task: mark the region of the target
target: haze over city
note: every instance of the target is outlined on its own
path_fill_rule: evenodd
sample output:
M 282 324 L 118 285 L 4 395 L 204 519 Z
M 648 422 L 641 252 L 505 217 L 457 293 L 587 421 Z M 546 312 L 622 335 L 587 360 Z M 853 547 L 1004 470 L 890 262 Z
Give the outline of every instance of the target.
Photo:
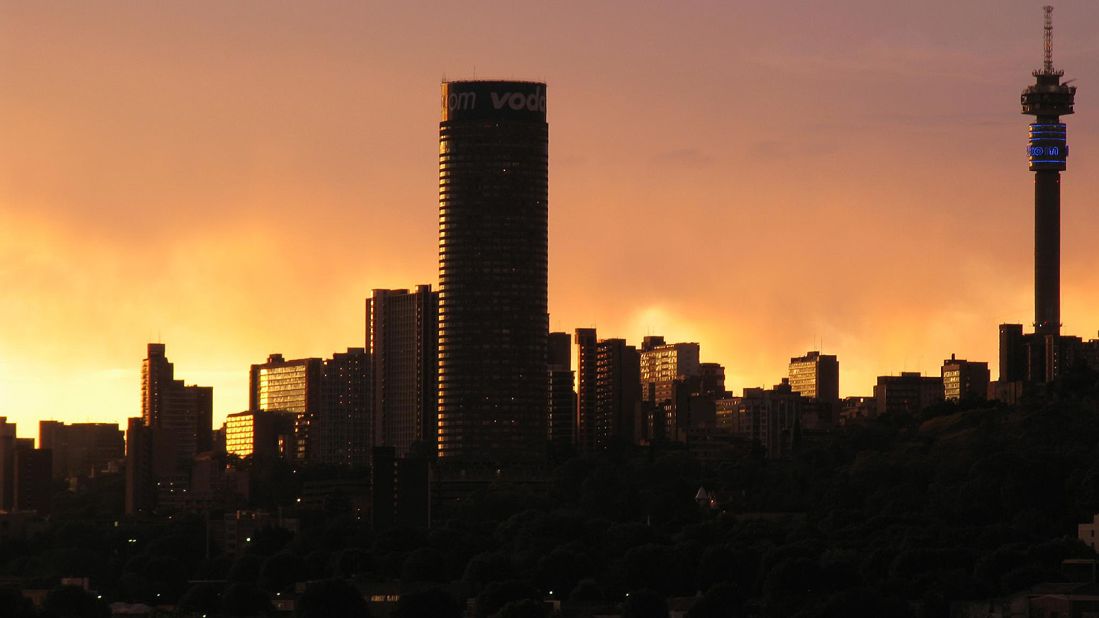
M 875 376 L 913 369 L 933 373 L 950 354 L 997 363 L 996 323 L 1030 321 L 1032 309 L 1033 182 L 1025 161 L 1026 118 L 1018 114 L 1018 93 L 1041 58 L 1038 2 L 921 3 L 911 6 L 856 2 L 729 6 L 706 2 L 647 7 L 618 2 L 578 7 L 526 4 L 504 12 L 477 5 L 384 7 L 334 3 L 281 7 L 260 3 L 195 3 L 179 6 L 0 4 L 0 215 L 0 410 L 30 436 L 38 419 L 120 421 L 139 412 L 140 363 L 147 341 L 164 341 L 181 377 L 214 388 L 214 424 L 247 407 L 248 366 L 278 351 L 293 359 L 363 345 L 363 300 L 371 290 L 437 282 L 439 79 L 526 77 L 547 81 L 550 94 L 549 306 L 551 330 L 597 325 L 601 335 L 638 340 L 648 333 L 701 344 L 702 359 L 725 365 L 730 389 L 773 384 L 785 375 L 789 357 L 817 347 L 840 358 L 842 395 L 869 394 Z M 1099 97 L 1080 96 L 1072 124 L 1072 167 L 1062 184 L 1062 313 L 1065 331 L 1090 336 L 1099 328 L 1095 200 Z M 1099 83 L 1094 2 L 1060 2 L 1056 38 L 1056 63 L 1084 85 Z

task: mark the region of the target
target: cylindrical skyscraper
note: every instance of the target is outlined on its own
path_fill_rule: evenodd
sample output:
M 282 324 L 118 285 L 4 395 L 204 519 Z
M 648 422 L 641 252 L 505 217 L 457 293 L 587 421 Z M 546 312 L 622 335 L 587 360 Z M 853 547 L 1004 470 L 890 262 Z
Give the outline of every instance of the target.
M 1066 169 L 1068 150 L 1066 138 L 1066 125 L 1060 122 L 1059 116 L 1073 113 L 1074 98 L 1076 87 L 1061 83 L 1062 71 L 1054 69 L 1052 61 L 1052 7 L 1045 6 L 1044 67 L 1033 72 L 1037 83 L 1028 87 L 1021 96 L 1022 113 L 1035 116 L 1037 120 L 1030 125 L 1028 152 L 1030 168 L 1035 174 L 1035 334 L 1059 336 L 1060 327 L 1060 172 Z
M 457 81 L 442 84 L 442 120 L 440 124 L 439 331 L 439 388 L 438 454 L 442 460 L 483 465 L 536 464 L 544 460 L 547 431 L 548 397 L 546 346 L 548 331 L 547 297 L 548 135 L 545 83 L 501 81 Z

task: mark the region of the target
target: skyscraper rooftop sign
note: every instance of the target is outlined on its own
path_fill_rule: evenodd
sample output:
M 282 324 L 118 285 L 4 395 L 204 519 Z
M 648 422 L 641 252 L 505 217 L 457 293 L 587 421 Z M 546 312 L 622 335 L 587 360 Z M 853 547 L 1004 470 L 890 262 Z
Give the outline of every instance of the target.
M 536 82 L 490 81 L 458 81 L 442 83 L 441 113 L 442 121 L 461 120 L 513 120 L 531 122 L 546 122 L 546 84 Z

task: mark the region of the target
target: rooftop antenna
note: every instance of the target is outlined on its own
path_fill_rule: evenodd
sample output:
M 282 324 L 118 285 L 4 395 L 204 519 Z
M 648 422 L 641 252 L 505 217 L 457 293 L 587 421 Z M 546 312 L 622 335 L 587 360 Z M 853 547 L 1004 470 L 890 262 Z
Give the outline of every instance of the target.
M 1044 16 L 1044 72 L 1051 75 L 1054 71 L 1052 59 L 1052 18 L 1053 6 L 1049 5 L 1043 6 Z

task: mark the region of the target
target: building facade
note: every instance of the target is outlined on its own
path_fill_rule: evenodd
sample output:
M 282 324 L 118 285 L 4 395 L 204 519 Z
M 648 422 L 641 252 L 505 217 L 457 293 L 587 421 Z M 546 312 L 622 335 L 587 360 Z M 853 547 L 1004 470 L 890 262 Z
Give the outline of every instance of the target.
M 640 411 L 641 393 L 640 379 L 641 357 L 637 349 L 627 344 L 624 339 L 613 338 L 600 341 L 596 347 L 596 392 L 595 447 L 604 448 L 613 443 L 628 444 L 638 443 L 643 433 Z
M 986 399 L 990 380 L 990 374 L 987 362 L 976 362 L 957 359 L 953 353 L 949 359 L 944 360 L 941 370 L 941 374 L 944 390 L 945 400 L 976 399 Z
M 53 458 L 52 472 L 55 479 L 87 476 L 125 458 L 125 446 L 124 433 L 116 423 L 81 423 L 67 424 L 57 421 L 44 420 L 39 422 L 39 448 L 51 450 Z
M 289 412 L 268 412 L 251 410 L 227 415 L 225 423 L 225 452 L 238 457 L 293 459 L 296 453 L 294 426 L 297 415 Z
M 266 363 L 252 365 L 250 369 L 250 402 L 249 407 L 250 411 L 287 412 L 295 414 L 295 437 L 297 452 L 294 458 L 301 462 L 309 461 L 314 446 L 310 444 L 310 435 L 313 422 L 321 411 L 323 362 L 321 358 L 310 358 L 287 360 L 280 354 L 270 354 Z
M 598 338 L 596 328 L 580 328 L 575 330 L 574 339 L 577 350 L 577 388 L 575 422 L 576 445 L 581 452 L 590 452 L 596 448 L 597 440 L 597 398 L 598 394 L 597 383 L 597 356 Z
M 796 447 L 800 435 L 802 418 L 810 403 L 808 399 L 793 391 L 788 380 L 784 378 L 782 382 L 771 389 L 757 388 L 744 388 L 743 396 L 724 399 L 716 401 L 716 428 L 758 445 L 769 458 L 781 457 Z
M 191 459 L 198 453 L 210 451 L 212 447 L 212 387 L 185 385 L 183 381 L 175 379 L 173 364 L 167 360 L 163 343 L 149 343 L 147 349 L 147 356 L 142 363 L 142 418 L 145 424 L 170 438 L 177 459 L 183 467 L 189 467 Z
M 813 401 L 815 414 L 810 424 L 817 428 L 836 423 L 841 411 L 839 389 L 839 364 L 835 355 L 823 355 L 818 351 L 810 351 L 804 356 L 790 358 L 788 377 L 792 390 Z
M 577 408 L 576 393 L 574 389 L 575 375 L 572 369 L 572 348 L 570 335 L 565 332 L 549 333 L 547 348 L 548 376 L 550 397 L 550 406 L 547 424 L 547 440 L 555 453 L 565 453 L 571 450 L 575 436 L 575 412 Z
M 898 376 L 879 376 L 874 389 L 874 399 L 878 415 L 903 413 L 916 414 L 931 405 L 944 399 L 943 377 L 922 376 L 919 372 L 903 372 Z
M 640 361 L 642 396 L 645 400 L 655 402 L 671 401 L 673 384 L 678 379 L 696 377 L 700 375 L 699 343 L 686 343 L 666 344 L 662 343 L 658 345 L 643 345 Z
M 548 125 L 546 121 L 546 84 L 533 82 L 459 81 L 442 84 L 442 119 L 440 123 L 439 330 L 439 457 L 450 462 L 488 465 L 539 464 L 544 461 L 549 400 L 546 380 L 548 196 Z
M 404 457 L 413 443 L 419 443 L 431 450 L 437 450 L 438 416 L 438 316 L 439 294 L 428 285 L 420 285 L 413 291 L 376 289 L 366 303 L 367 329 L 367 348 L 370 354 L 370 372 L 373 421 L 367 429 L 370 435 L 364 456 L 369 456 L 371 446 L 392 446 L 398 457 Z

